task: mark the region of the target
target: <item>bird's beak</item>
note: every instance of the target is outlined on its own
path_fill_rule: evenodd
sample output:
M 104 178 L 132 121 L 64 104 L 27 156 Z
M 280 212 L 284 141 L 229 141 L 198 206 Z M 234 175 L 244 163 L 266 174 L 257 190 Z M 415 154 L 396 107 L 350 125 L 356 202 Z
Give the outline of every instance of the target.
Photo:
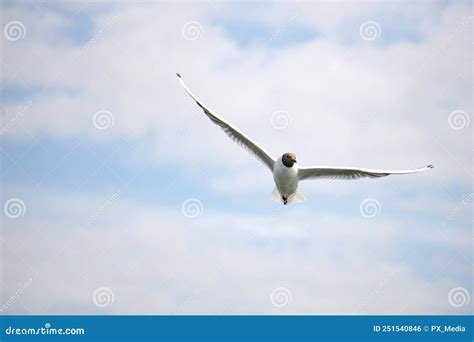
M 297 163 L 296 157 L 295 159 L 292 160 L 296 163 Z

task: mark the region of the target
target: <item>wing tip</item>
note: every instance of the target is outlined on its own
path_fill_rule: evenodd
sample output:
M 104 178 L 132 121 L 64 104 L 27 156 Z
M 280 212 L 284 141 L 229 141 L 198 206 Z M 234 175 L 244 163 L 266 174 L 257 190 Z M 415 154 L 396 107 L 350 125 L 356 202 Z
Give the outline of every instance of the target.
M 182 78 L 180 74 L 178 73 L 176 73 L 176 76 L 181 79 Z
M 434 165 L 432 164 L 429 165 L 425 168 L 433 169 L 434 167 Z

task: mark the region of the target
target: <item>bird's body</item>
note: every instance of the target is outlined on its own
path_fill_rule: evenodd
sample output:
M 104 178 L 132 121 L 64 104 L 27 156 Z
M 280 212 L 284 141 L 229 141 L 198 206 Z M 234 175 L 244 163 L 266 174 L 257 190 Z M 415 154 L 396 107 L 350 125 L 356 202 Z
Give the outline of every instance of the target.
M 292 201 L 298 189 L 298 185 L 299 181 L 298 176 L 298 167 L 296 163 L 290 167 L 283 165 L 282 158 L 278 158 L 275 163 L 273 170 L 273 176 L 276 188 L 280 196 L 281 201 L 285 204 Z M 274 200 L 278 200 L 275 197 Z
M 384 177 L 393 174 L 409 174 L 424 171 L 433 167 L 432 164 L 420 169 L 407 170 L 380 170 L 352 167 L 334 167 L 330 166 L 302 167 L 298 167 L 296 156 L 292 153 L 285 153 L 279 158 L 275 159 L 264 149 L 239 130 L 203 104 L 189 89 L 184 83 L 180 75 L 177 74 L 180 82 L 186 91 L 214 124 L 219 125 L 229 137 L 247 150 L 260 160 L 272 173 L 276 187 L 271 197 L 276 201 L 285 204 L 304 201 L 305 198 L 298 190 L 299 181 L 307 179 L 319 179 L 323 178 L 344 179 L 373 178 Z

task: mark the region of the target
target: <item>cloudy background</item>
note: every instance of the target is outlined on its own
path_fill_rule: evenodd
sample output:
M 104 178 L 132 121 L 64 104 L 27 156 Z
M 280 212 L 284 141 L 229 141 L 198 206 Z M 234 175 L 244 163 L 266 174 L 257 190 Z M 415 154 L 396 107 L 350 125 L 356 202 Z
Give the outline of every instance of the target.
M 472 51 L 472 6 L 470 1 L 333 3 L 222 3 L 217 1 L 180 3 L 152 2 L 47 2 L 43 1 L 1 2 L 1 176 L 1 310 L 3 314 L 465 314 L 471 312 L 472 274 Z M 267 170 L 208 121 L 179 85 L 174 72 L 180 72 L 192 90 L 210 106 L 267 148 L 276 157 L 287 151 L 295 152 L 301 165 L 350 165 L 374 168 L 405 169 L 434 164 L 436 169 L 420 174 L 374 180 L 305 182 L 300 185 L 309 201 L 284 208 L 269 200 L 274 184 Z

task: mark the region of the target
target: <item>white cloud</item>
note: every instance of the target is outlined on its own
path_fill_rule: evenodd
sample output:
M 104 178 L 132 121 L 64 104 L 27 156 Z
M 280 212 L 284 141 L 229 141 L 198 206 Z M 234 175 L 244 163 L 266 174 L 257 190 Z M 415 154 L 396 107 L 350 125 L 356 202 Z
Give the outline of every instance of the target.
M 7 300 L 20 285 L 32 277 L 31 283 L 8 309 L 8 313 L 56 314 L 92 313 L 141 314 L 265 314 L 354 314 L 358 313 L 401 314 L 467 313 L 469 308 L 455 309 L 445 300 L 449 289 L 460 284 L 455 280 L 469 273 L 469 265 L 455 251 L 462 247 L 459 242 L 447 249 L 449 256 L 432 263 L 425 261 L 423 272 L 418 272 L 412 261 L 430 253 L 432 244 L 447 246 L 443 238 L 436 234 L 426 234 L 429 228 L 415 227 L 402 222 L 379 219 L 321 217 L 296 207 L 289 211 L 279 208 L 271 215 L 234 215 L 218 213 L 207 207 L 199 218 L 190 219 L 181 214 L 181 207 L 147 208 L 119 198 L 68 197 L 41 193 L 22 193 L 28 204 L 28 214 L 20 219 L 6 221 L 2 235 L 3 301 Z M 278 309 L 268 299 L 273 289 L 282 286 L 288 288 L 292 295 L 292 304 Z M 110 288 L 114 297 L 113 304 L 97 308 L 92 299 L 93 291 L 102 287 Z M 417 241 L 400 257 L 397 249 L 411 241 Z
M 465 188 L 471 183 L 472 165 L 471 128 L 455 131 L 447 124 L 450 111 L 462 109 L 472 116 L 471 32 L 463 26 L 471 7 L 452 4 L 443 9 L 432 5 L 378 4 L 355 11 L 348 5 L 342 13 L 331 7 L 306 5 L 292 24 L 315 28 L 320 36 L 290 48 L 277 49 L 258 44 L 242 49 L 215 19 L 241 16 L 234 6 L 215 4 L 198 6 L 142 3 L 131 5 L 113 5 L 113 12 L 86 9 L 98 26 L 92 43 L 79 47 L 57 36 L 66 19 L 58 13 L 44 12 L 39 17 L 21 7 L 5 7 L 4 19 L 22 21 L 27 29 L 26 38 L 18 42 L 2 41 L 2 81 L 44 87 L 24 115 L 18 115 L 16 105 L 6 106 L 5 123 L 17 117 L 5 138 L 25 138 L 43 132 L 57 137 L 106 140 L 113 137 L 155 135 L 156 147 L 152 158 L 214 175 L 222 170 L 223 177 L 205 179 L 215 190 L 232 195 L 250 190 L 263 191 L 266 198 L 273 188 L 268 172 L 209 123 L 176 82 L 174 72 L 180 71 L 192 89 L 209 105 L 254 138 L 276 156 L 287 151 L 296 151 L 301 164 L 357 165 L 378 168 L 411 168 L 434 162 L 437 168 L 423 175 L 361 183 L 309 182 L 301 186 L 313 195 L 389 198 L 394 207 L 445 215 L 457 202 L 443 199 L 445 189 L 457 186 Z M 448 305 L 446 296 L 470 271 L 460 253 L 470 255 L 467 233 L 458 227 L 444 232 L 445 237 L 431 227 L 417 227 L 408 220 L 379 217 L 372 221 L 357 217 L 319 217 L 300 207 L 292 207 L 278 216 L 224 214 L 205 207 L 205 214 L 192 221 L 180 215 L 180 208 L 144 208 L 120 198 L 96 215 L 104 200 L 26 193 L 28 216 L 16 221 L 8 221 L 2 238 L 3 300 L 33 275 L 33 282 L 10 308 L 10 312 L 57 313 L 379 313 L 468 313 L 467 308 L 456 309 Z M 421 37 L 421 42 L 401 41 L 382 46 L 357 39 L 360 21 L 382 19 L 395 8 Z M 413 262 L 425 256 L 415 249 L 404 260 L 395 259 L 399 247 L 417 240 L 428 252 L 433 245 L 455 255 L 439 257 L 428 253 L 427 274 L 440 273 L 433 279 L 414 270 Z M 277 5 L 260 9 L 268 16 L 255 15 L 278 30 L 288 17 L 287 6 Z M 292 305 L 279 309 L 272 306 L 268 296 L 277 287 L 287 287 L 292 293 Z M 98 308 L 92 304 L 92 292 L 101 286 L 112 289 L 115 300 L 112 306 Z M 93 128 L 93 114 L 103 109 L 113 113 L 114 126 L 104 132 Z M 293 124 L 287 130 L 274 130 L 269 120 L 276 109 L 290 112 Z M 192 42 L 182 37 L 182 25 L 192 20 L 203 24 L 203 35 Z M 394 198 L 400 188 L 423 193 L 414 200 Z M 92 219 L 92 225 L 84 230 L 79 225 Z
M 469 31 L 462 23 L 467 20 L 466 6 L 451 5 L 444 9 L 430 9 L 429 13 L 440 20 L 432 24 L 420 43 L 395 43 L 384 48 L 360 40 L 346 46 L 326 35 L 288 49 L 240 48 L 212 20 L 214 6 L 148 5 L 116 6 L 113 13 L 89 11 L 98 25 L 94 42 L 84 47 L 52 42 L 46 38 L 65 21 L 59 14 L 48 14 L 30 19 L 17 9 L 7 9 L 6 18 L 21 18 L 35 27 L 35 34 L 19 44 L 7 43 L 4 61 L 4 80 L 44 86 L 67 87 L 76 90 L 68 93 L 46 92 L 34 99 L 34 107 L 7 133 L 11 135 L 42 131 L 63 137 L 80 135 L 100 139 L 118 135 L 143 135 L 152 130 L 157 136 L 157 159 L 184 162 L 203 160 L 208 154 L 215 157 L 208 163 L 236 165 L 235 156 L 240 156 L 244 166 L 256 165 L 253 160 L 229 141 L 207 121 L 177 83 L 173 72 L 180 71 L 195 91 L 208 104 L 265 146 L 276 156 L 287 150 L 296 151 L 302 164 L 347 164 L 381 168 L 405 168 L 434 163 L 440 172 L 430 174 L 439 180 L 444 174 L 465 183 L 470 181 L 470 129 L 453 131 L 446 122 L 451 111 L 461 109 L 472 115 L 469 89 L 465 75 L 470 70 Z M 93 114 L 102 108 L 112 112 L 115 119 L 114 127 L 106 132 L 97 131 L 91 123 Z M 269 123 L 272 111 L 284 109 L 292 115 L 293 122 L 289 130 L 275 131 Z M 197 41 L 188 41 L 182 37 L 182 26 L 190 20 L 196 20 L 203 24 L 204 33 Z M 400 4 L 399 10 L 409 17 L 419 14 L 406 14 L 412 6 Z M 378 15 L 385 6 L 372 7 L 371 17 Z M 15 107 L 7 108 L 7 117 L 15 115 Z M 276 5 L 274 18 L 282 17 Z M 304 24 L 298 16 L 293 25 Z M 174 153 L 168 153 L 171 143 Z

